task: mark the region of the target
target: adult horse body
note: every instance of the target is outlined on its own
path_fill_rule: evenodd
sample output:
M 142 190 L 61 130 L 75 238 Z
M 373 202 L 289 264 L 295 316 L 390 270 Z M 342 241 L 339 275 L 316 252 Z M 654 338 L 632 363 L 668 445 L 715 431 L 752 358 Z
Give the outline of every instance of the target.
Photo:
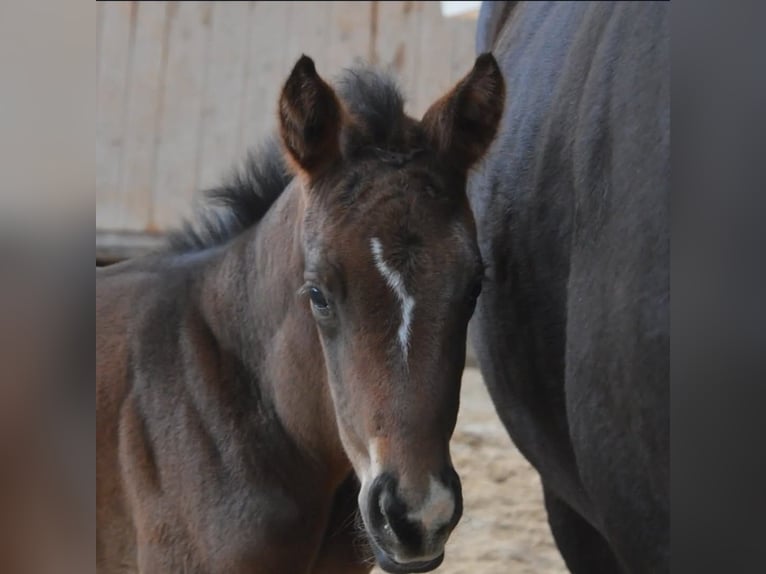
M 498 138 L 476 173 L 469 180 L 469 192 L 488 278 L 470 330 L 480 364 L 498 413 L 515 443 L 540 473 L 551 530 L 570 570 L 579 573 L 667 573 L 669 566 L 669 5 L 646 3 L 528 3 L 484 2 L 479 18 L 477 50 L 494 52 L 507 85 L 506 106 Z
M 455 425 L 467 327 L 483 273 L 465 189 L 467 170 L 491 144 L 502 109 L 503 82 L 493 56 L 480 56 L 470 74 L 417 121 L 404 115 L 402 98 L 391 81 L 364 68 L 345 73 L 337 92 L 319 77 L 310 58 L 300 58 L 280 93 L 279 116 L 284 156 L 298 175 L 286 177 L 281 151 L 275 144 L 253 157 L 246 172 L 213 194 L 225 205 L 173 239 L 174 248 L 97 272 L 97 563 L 99 571 L 248 573 L 367 572 L 373 564 L 354 548 L 357 507 L 370 549 L 384 569 L 402 572 L 433 570 L 442 560 L 444 544 L 462 511 L 459 479 L 451 465 L 448 442 Z

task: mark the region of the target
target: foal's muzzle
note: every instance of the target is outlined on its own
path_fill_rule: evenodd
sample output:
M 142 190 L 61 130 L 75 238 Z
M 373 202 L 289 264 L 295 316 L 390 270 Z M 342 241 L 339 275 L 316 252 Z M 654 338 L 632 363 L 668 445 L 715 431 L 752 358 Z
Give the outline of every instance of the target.
M 372 548 L 381 567 L 388 572 L 424 572 L 432 570 L 442 563 L 445 542 L 462 515 L 462 495 L 459 479 L 453 468 L 449 467 L 439 476 L 431 478 L 427 492 L 421 494 L 417 503 L 408 503 L 400 491 L 398 480 L 391 473 L 384 473 L 375 478 L 368 492 L 367 509 Z

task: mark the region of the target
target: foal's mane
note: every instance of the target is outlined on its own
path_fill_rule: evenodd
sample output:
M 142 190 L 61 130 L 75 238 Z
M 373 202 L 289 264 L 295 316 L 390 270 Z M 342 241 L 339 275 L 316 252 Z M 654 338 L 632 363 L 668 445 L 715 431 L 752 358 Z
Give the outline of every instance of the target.
M 203 192 L 203 200 L 195 210 L 191 219 L 184 222 L 181 227 L 168 235 L 167 250 L 178 253 L 198 251 L 224 244 L 258 223 L 295 176 L 289 170 L 278 139 L 272 136 L 256 150 L 249 152 L 243 167 L 233 173 L 219 186 Z M 358 65 L 342 72 L 334 86 L 345 107 L 358 123 L 348 136 L 349 145 L 357 149 L 386 150 L 393 154 L 406 151 L 402 148 L 407 117 L 404 113 L 404 99 L 394 79 L 386 73 L 367 66 Z

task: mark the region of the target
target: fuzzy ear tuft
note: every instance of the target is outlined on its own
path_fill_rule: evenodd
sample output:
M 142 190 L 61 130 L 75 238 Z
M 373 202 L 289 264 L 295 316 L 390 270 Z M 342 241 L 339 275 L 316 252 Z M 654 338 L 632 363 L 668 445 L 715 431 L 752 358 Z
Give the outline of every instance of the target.
M 471 72 L 449 92 L 431 106 L 424 116 L 421 123 L 431 144 L 444 159 L 465 172 L 485 154 L 497 132 L 504 107 L 505 93 L 505 84 L 499 67 L 492 53 L 485 53 L 478 57 Z
M 317 73 L 313 60 L 306 55 L 302 55 L 295 65 L 282 90 L 279 102 L 279 112 L 280 134 L 289 159 L 299 170 L 305 172 L 311 179 L 317 176 L 340 157 L 339 141 L 342 122 L 342 108 L 334 91 Z

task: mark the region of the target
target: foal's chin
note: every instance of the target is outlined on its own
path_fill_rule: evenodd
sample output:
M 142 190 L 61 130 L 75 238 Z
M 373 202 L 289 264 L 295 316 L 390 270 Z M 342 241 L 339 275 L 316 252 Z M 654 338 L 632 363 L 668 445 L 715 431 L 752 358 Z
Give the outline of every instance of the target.
M 380 548 L 380 547 L 375 541 L 373 537 L 370 537 L 370 546 L 378 564 L 384 571 L 396 574 L 405 573 L 415 573 L 432 571 L 442 564 L 444 557 L 443 551 L 435 558 L 428 560 L 409 561 L 405 563 L 401 563 L 397 561 L 389 554 Z

